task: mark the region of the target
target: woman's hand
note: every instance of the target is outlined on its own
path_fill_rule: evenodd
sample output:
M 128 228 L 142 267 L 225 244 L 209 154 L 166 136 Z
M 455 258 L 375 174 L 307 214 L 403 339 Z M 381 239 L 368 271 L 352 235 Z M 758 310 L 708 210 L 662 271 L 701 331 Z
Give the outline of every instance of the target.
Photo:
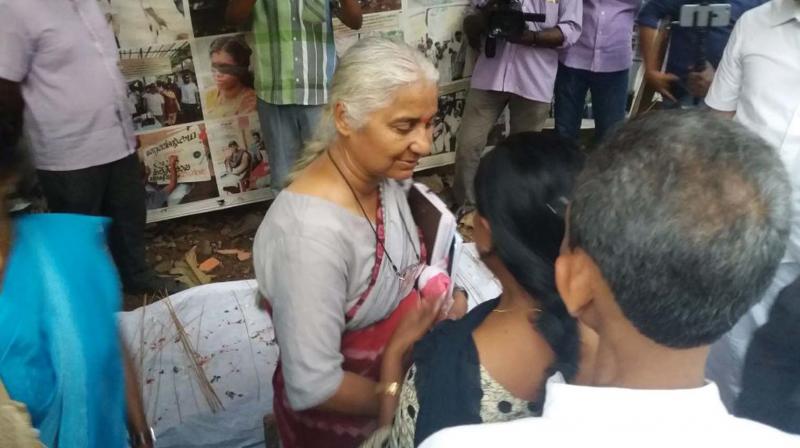
M 447 314 L 447 319 L 453 320 L 457 320 L 462 318 L 467 313 L 468 309 L 468 301 L 467 294 L 462 290 L 457 289 L 453 293 L 453 302 Z
M 414 343 L 424 336 L 435 322 L 442 305 L 444 296 L 434 299 L 419 300 L 417 307 L 403 317 L 390 340 L 385 351 L 391 355 L 403 357 L 410 351 Z

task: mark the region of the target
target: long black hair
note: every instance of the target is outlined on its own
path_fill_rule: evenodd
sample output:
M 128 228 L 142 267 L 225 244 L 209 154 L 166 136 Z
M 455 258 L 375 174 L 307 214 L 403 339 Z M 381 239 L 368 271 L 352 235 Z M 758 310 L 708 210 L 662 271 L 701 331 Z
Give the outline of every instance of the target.
M 567 201 L 572 191 L 575 178 L 582 166 L 583 156 L 572 142 L 554 135 L 538 133 L 521 133 L 510 136 L 481 159 L 475 180 L 476 198 L 478 213 L 490 223 L 493 251 L 525 291 L 540 302 L 543 311 L 535 316 L 534 324 L 555 353 L 556 359 L 551 370 L 560 371 L 568 381 L 577 373 L 580 341 L 576 321 L 569 314 L 556 289 L 554 267 L 565 232 L 565 218 Z

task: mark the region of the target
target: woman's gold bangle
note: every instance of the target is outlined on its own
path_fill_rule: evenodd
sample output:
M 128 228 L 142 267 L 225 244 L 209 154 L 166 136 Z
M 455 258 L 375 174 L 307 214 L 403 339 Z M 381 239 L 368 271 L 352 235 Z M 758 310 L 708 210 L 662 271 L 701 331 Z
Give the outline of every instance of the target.
M 377 383 L 375 391 L 377 395 L 386 395 L 392 397 L 396 397 L 399 391 L 400 387 L 399 382 L 393 382 L 389 383 Z

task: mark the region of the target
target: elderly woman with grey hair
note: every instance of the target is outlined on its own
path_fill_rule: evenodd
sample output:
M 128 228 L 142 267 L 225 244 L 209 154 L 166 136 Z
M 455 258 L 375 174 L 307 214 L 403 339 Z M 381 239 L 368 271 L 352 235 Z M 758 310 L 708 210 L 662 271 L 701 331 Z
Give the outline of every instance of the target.
M 426 257 L 406 197 L 406 186 L 420 158 L 429 154 L 432 142 L 432 123 L 437 110 L 437 72 L 422 54 L 404 44 L 384 39 L 365 39 L 356 44 L 343 56 L 332 79 L 330 97 L 315 136 L 295 168 L 290 184 L 278 195 L 260 227 L 254 243 L 254 261 L 259 290 L 272 317 L 281 354 L 274 378 L 274 410 L 283 447 L 355 447 L 375 429 L 381 394 L 397 394 L 397 384 L 380 384 L 381 355 L 390 352 L 402 356 L 433 324 L 442 300 L 422 300 L 414 285 Z

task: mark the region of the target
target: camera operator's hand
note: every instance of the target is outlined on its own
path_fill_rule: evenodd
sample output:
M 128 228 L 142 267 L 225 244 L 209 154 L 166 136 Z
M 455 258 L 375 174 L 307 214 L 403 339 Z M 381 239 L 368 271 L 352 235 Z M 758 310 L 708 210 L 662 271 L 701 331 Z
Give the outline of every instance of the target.
M 525 29 L 519 36 L 511 37 L 507 37 L 506 40 L 511 43 L 522 45 L 531 46 L 536 46 L 536 35 L 534 31 Z
M 480 50 L 482 36 L 486 31 L 487 23 L 485 14 L 479 11 L 478 13 L 469 15 L 464 19 L 463 27 L 469 46 L 476 50 Z
M 677 101 L 670 91 L 671 83 L 679 81 L 680 78 L 674 74 L 661 72 L 661 71 L 654 70 L 652 71 L 646 71 L 645 77 L 647 84 L 666 98 L 672 101 Z
M 687 80 L 687 87 L 692 96 L 698 98 L 704 98 L 707 94 L 716 72 L 710 64 L 707 63 L 702 71 L 694 71 L 694 67 L 691 68 Z

